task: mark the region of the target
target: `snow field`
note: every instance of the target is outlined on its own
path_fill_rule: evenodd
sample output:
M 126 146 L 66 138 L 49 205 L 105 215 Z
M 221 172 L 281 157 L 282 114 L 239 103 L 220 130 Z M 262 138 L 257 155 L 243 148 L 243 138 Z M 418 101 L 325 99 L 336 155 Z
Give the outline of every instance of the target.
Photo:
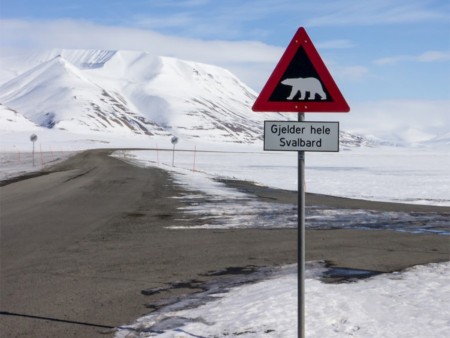
M 450 309 L 447 302 L 450 291 L 450 262 L 415 267 L 399 273 L 385 274 L 351 283 L 325 284 L 319 280 L 320 272 L 316 265 L 307 264 L 306 291 L 306 336 L 316 338 L 329 337 L 394 338 L 426 337 L 443 338 L 450 336 Z M 169 308 L 139 319 L 130 330 L 125 328 L 117 333 L 116 337 L 224 337 L 235 336 L 253 338 L 262 337 L 297 338 L 297 272 L 287 266 L 285 272 L 254 284 L 240 286 L 218 296 L 215 300 L 197 308 L 173 311 Z M 436 155 L 421 151 L 414 152 L 386 149 L 358 149 L 342 153 L 344 158 L 316 157 L 314 164 L 306 174 L 313 177 L 307 182 L 308 188 L 320 186 L 314 184 L 315 175 L 320 174 L 323 186 L 329 185 L 338 196 L 352 195 L 361 182 L 348 172 L 357 171 L 367 179 L 366 187 L 375 187 L 384 180 L 392 184 L 379 190 L 379 200 L 397 200 L 400 195 L 404 201 L 420 201 L 415 197 L 427 190 L 430 195 L 420 200 L 438 204 L 447 199 L 442 197 L 438 182 L 448 189 L 447 171 L 441 165 L 446 162 L 445 154 L 434 161 Z M 288 154 L 269 156 L 265 153 L 197 153 L 194 160 L 193 152 L 175 152 L 175 167 L 171 166 L 172 152 L 151 152 L 133 151 L 126 154 L 128 160 L 140 165 L 159 166 L 169 170 L 178 184 L 185 185 L 188 190 L 200 192 L 218 200 L 234 200 L 243 205 L 247 195 L 213 180 L 214 177 L 246 179 L 282 188 L 292 177 L 296 178 L 295 157 Z M 405 177 L 415 183 L 409 190 L 398 177 Z M 346 172 L 337 186 L 332 184 L 340 172 Z M 219 211 L 216 216 L 228 223 L 227 214 Z M 428 180 L 414 180 L 415 176 L 424 177 L 428 175 Z M 195 193 L 183 197 L 195 199 Z M 365 217 L 359 214 L 347 217 Z M 434 189 L 426 190 L 429 183 Z M 199 209 L 212 208 L 204 205 Z
M 36 151 L 34 155 L 34 166 L 33 163 L 33 152 L 24 152 L 17 150 L 13 152 L 0 153 L 0 163 L 1 167 L 0 172 L 0 181 L 32 172 L 37 172 L 43 170 L 49 166 L 62 161 L 75 154 L 77 152 L 57 151 Z
M 315 273 L 307 275 L 305 288 L 306 306 L 306 336 L 313 338 L 355 337 L 368 338 L 407 338 L 416 337 L 445 338 L 450 335 L 450 310 L 448 306 L 450 262 L 413 267 L 403 272 L 381 275 L 353 283 L 327 284 L 319 281 Z M 238 287 L 218 296 L 215 300 L 197 308 L 172 312 L 153 314 L 139 319 L 133 326 L 137 331 L 124 328 L 116 334 L 116 338 L 133 337 L 160 337 L 164 338 L 183 337 L 231 337 L 236 336 L 248 338 L 270 337 L 277 338 L 297 338 L 297 271 L 289 267 L 286 272 L 275 277 L 252 284 Z M 175 316 L 179 321 L 175 327 L 165 329 L 163 333 L 151 333 L 152 329 L 158 327 L 158 322 Z M 310 265 L 307 272 L 318 268 Z
M 450 153 L 445 149 L 439 151 L 421 148 L 404 148 L 383 147 L 379 148 L 356 148 L 338 153 L 306 153 L 306 191 L 310 192 L 343 197 L 383 201 L 450 206 L 450 172 Z M 185 152 L 176 151 L 175 156 L 175 169 L 183 169 L 191 172 L 190 179 L 194 179 L 196 171 L 215 177 L 252 181 L 262 185 L 289 190 L 297 190 L 297 154 L 293 152 L 264 152 L 256 146 L 244 146 L 232 148 L 230 152 L 203 152 L 193 147 Z M 172 152 L 153 151 L 145 152 L 139 151 L 135 152 L 131 151 L 128 155 L 143 163 L 171 167 L 172 159 Z

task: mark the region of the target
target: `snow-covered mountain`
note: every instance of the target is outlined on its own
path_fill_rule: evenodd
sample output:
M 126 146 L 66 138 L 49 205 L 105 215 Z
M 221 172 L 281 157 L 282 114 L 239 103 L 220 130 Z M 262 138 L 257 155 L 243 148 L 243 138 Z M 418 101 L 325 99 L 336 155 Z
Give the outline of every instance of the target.
M 257 94 L 227 70 L 216 66 L 180 60 L 175 58 L 154 56 L 149 53 L 134 51 L 72 50 L 52 50 L 43 52 L 28 53 L 11 58 L 0 57 L 0 128 L 10 130 L 55 130 L 86 134 L 99 132 L 122 135 L 135 134 L 165 136 L 175 135 L 192 140 L 244 143 L 252 143 L 263 138 L 263 120 L 281 120 L 296 119 L 295 114 L 257 113 L 250 110 Z M 371 146 L 377 143 L 364 137 L 341 132 L 341 143 L 345 146 Z
M 7 130 L 20 131 L 32 131 L 40 129 L 36 124 L 26 118 L 21 114 L 14 110 L 7 107 L 0 103 L 0 119 L 2 128 Z
M 262 137 L 262 121 L 269 117 L 284 120 L 288 118 L 280 114 L 256 114 L 250 110 L 257 94 L 224 68 L 167 57 L 156 57 L 144 52 L 61 50 L 36 56 L 33 63 L 30 57 L 25 61 L 21 60 L 23 67 L 32 67 L 0 86 L 0 103 L 41 127 L 78 132 L 107 131 L 105 132 L 127 131 L 138 134 L 157 135 L 183 135 L 184 137 L 236 142 L 252 142 Z
M 367 137 L 360 135 L 352 134 L 344 131 L 340 131 L 339 140 L 341 146 L 348 147 L 372 147 L 381 144 L 381 142 L 369 137 Z
M 430 146 L 439 145 L 450 145 L 450 132 L 447 133 L 442 135 L 440 135 L 435 137 L 427 141 L 423 143 Z

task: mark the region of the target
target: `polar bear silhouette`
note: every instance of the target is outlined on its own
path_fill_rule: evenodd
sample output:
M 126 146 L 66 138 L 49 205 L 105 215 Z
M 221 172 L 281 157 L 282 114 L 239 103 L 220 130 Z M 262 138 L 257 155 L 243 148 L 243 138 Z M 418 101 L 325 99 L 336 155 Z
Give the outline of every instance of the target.
M 282 81 L 281 84 L 293 87 L 290 94 L 287 98 L 288 100 L 292 100 L 297 93 L 300 92 L 299 100 L 306 100 L 306 92 L 309 92 L 309 100 L 314 100 L 317 93 L 322 101 L 327 99 L 326 93 L 325 93 L 319 80 L 313 77 L 303 78 L 288 78 Z

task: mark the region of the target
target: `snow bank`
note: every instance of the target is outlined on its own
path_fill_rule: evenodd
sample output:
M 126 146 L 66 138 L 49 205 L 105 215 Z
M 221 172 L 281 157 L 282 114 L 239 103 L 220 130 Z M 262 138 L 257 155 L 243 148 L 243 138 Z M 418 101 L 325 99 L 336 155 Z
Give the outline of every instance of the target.
M 450 287 L 448 280 L 450 273 L 450 262 L 413 267 L 404 272 L 381 275 L 354 283 L 334 284 L 327 284 L 320 281 L 315 274 L 307 276 L 305 289 L 306 305 L 306 336 L 312 338 L 334 337 L 395 338 L 425 337 L 432 338 L 441 338 L 448 337 L 450 333 L 450 310 L 447 303 Z M 297 338 L 297 273 L 291 269 L 289 273 L 256 283 L 235 288 L 222 295 L 215 300 L 197 308 L 171 312 L 160 312 L 141 318 L 131 327 L 125 327 L 116 334 L 116 338 L 137 337 L 187 338 L 192 337 L 223 337 L 236 336 L 248 338 L 273 337 L 282 338 Z

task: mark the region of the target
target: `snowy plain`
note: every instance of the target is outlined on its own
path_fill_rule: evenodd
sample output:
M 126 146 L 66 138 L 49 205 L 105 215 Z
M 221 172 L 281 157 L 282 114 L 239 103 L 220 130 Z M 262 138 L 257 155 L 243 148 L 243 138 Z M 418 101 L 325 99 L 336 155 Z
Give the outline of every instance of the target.
M 351 283 L 325 284 L 318 279 L 326 268 L 319 262 L 311 262 L 307 265 L 306 294 L 306 337 L 429 337 L 444 338 L 450 336 L 450 311 L 448 307 L 448 298 L 450 294 L 450 262 L 414 267 L 402 272 L 381 275 Z M 250 226 L 273 227 L 275 223 L 296 226 L 295 208 L 250 200 L 246 194 L 227 187 L 215 178 L 248 180 L 261 184 L 295 191 L 297 180 L 297 154 L 252 152 L 212 152 L 190 151 L 178 152 L 153 150 L 116 152 L 115 156 L 141 166 L 156 166 L 170 171 L 176 182 L 192 192 L 183 198 L 195 201 L 186 211 L 208 216 L 205 225 L 196 228 L 208 229 Z M 306 186 L 309 191 L 339 196 L 376 200 L 439 205 L 450 205 L 450 176 L 447 171 L 450 164 L 449 152 L 424 149 L 382 147 L 349 149 L 338 154 L 307 154 Z M 218 299 L 195 308 L 167 308 L 139 319 L 131 327 L 125 326 L 115 337 L 226 337 L 231 336 L 297 338 L 297 267 L 286 267 L 269 278 L 253 284 L 236 287 L 214 297 Z M 366 218 L 365 212 L 352 214 L 344 209 L 345 223 L 360 222 Z M 442 235 L 450 235 L 449 219 L 443 218 L 438 226 Z M 206 194 L 212 202 L 198 207 L 195 202 L 197 193 Z M 384 213 L 384 224 L 397 217 L 404 218 L 408 215 L 394 215 Z M 339 216 L 335 215 L 317 216 L 327 223 Z M 404 228 L 400 231 L 425 232 L 429 230 Z M 191 227 L 173 227 L 174 231 Z
M 16 132 L 14 136 L 9 135 L 7 143 L 2 142 L 1 172 L 2 179 L 29 171 L 40 170 L 47 165 L 83 149 L 103 147 L 150 147 L 152 151 L 116 151 L 114 156 L 141 166 L 158 166 L 171 172 L 176 182 L 185 186 L 189 193 L 183 197 L 195 202 L 196 194 L 206 194 L 211 197 L 211 201 L 226 200 L 234 201 L 234 207 L 244 201 L 248 201 L 248 196 L 219 182 L 215 178 L 234 178 L 295 191 L 297 183 L 297 159 L 295 153 L 263 153 L 260 145 L 239 145 L 227 144 L 205 145 L 181 140 L 173 154 L 169 138 L 141 138 L 127 139 L 86 137 L 79 135 L 57 138 L 39 134 L 36 157 L 37 167 L 32 168 L 30 153 L 31 142 L 26 138 L 27 134 Z M 320 262 L 309 262 L 307 268 L 306 291 L 306 333 L 308 337 L 427 337 L 444 338 L 450 336 L 450 311 L 448 305 L 450 290 L 450 262 L 414 267 L 402 272 L 381 275 L 351 283 L 325 284 L 318 279 L 325 268 Z M 450 161 L 448 149 L 379 147 L 343 149 L 337 154 L 322 154 L 308 153 L 306 157 L 306 191 L 354 198 L 438 205 L 450 205 L 450 178 L 448 172 Z M 297 336 L 297 274 L 295 265 L 275 270 L 271 276 L 258 282 L 233 288 L 215 296 L 215 300 L 195 308 L 162 309 L 158 312 L 138 319 L 134 324 L 121 327 L 116 334 L 116 338 L 131 337 L 266 337 L 293 338 Z M 216 210 L 211 219 L 222 219 L 213 226 L 230 223 L 234 216 L 224 213 L 229 207 Z M 280 210 L 279 215 L 290 215 L 285 224 L 295 222 L 295 210 L 289 205 L 290 211 Z M 244 209 L 263 207 L 269 213 L 275 213 L 273 205 L 244 205 Z M 358 215 L 349 215 L 350 219 L 357 219 Z M 195 208 L 185 212 L 199 212 Z
M 433 205 L 450 206 L 450 172 L 450 148 L 439 149 L 396 147 L 377 147 L 371 148 L 363 147 L 361 148 L 345 148 L 338 153 L 307 153 L 305 163 L 306 168 L 305 177 L 306 191 L 310 192 L 343 197 L 371 200 Z M 216 149 L 209 147 L 210 152 L 203 152 L 201 148 L 194 145 L 189 148 L 178 146 L 186 151 L 176 152 L 174 166 L 195 180 L 195 173 L 201 173 L 214 177 L 251 181 L 261 185 L 288 190 L 297 191 L 297 154 L 293 152 L 261 152 L 261 146 L 248 145 L 229 147 L 228 151 L 220 148 Z M 128 156 L 139 162 L 155 165 L 172 166 L 172 151 L 144 151 L 127 152 Z

